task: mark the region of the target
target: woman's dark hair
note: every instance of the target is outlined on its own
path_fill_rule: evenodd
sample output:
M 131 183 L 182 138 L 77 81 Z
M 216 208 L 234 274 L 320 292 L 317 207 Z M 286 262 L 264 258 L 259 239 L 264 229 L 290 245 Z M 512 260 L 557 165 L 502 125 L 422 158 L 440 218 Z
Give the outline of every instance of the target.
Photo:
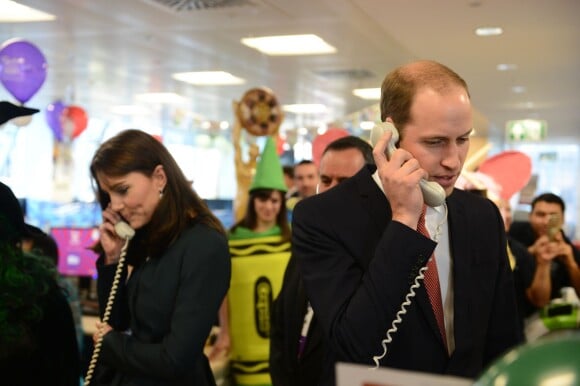
M 99 184 L 97 176 L 101 174 L 112 177 L 120 177 L 136 171 L 150 178 L 157 166 L 162 165 L 167 179 L 162 197 L 149 223 L 141 230 L 137 232 L 138 239 L 143 241 L 148 257 L 159 257 L 163 252 L 194 220 L 207 225 L 225 235 L 225 231 L 221 223 L 213 214 L 202 199 L 198 196 L 174 159 L 162 143 L 150 135 L 140 130 L 130 129 L 121 132 L 104 143 L 97 149 L 90 166 L 90 171 L 96 187 L 97 198 L 104 210 L 111 200 L 108 195 Z
M 255 199 L 260 199 L 265 200 L 269 198 L 274 190 L 275 189 L 255 189 L 250 192 L 245 216 L 229 229 L 233 232 L 237 227 L 242 226 L 252 230 L 256 228 L 257 224 L 257 215 L 255 207 Z M 284 192 L 279 191 L 281 198 L 281 204 L 279 212 L 276 219 L 276 224 L 280 227 L 282 239 L 285 241 L 289 240 L 291 236 L 291 232 L 288 220 L 286 206 L 286 200 Z

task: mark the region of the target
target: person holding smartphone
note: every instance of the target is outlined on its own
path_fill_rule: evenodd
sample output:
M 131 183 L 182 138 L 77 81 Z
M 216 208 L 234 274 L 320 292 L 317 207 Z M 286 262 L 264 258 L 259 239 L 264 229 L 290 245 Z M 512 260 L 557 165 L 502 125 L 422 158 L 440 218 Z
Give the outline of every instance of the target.
M 565 204 L 561 197 L 552 193 L 542 193 L 532 200 L 531 209 L 528 222 L 522 221 L 515 221 L 509 229 L 509 235 L 523 244 L 534 258 L 530 262 L 530 268 L 533 273 L 532 281 L 526 292 L 529 301 L 538 309 L 544 307 L 553 299 L 561 296 L 560 290 L 565 287 L 572 287 L 580 297 L 580 252 L 566 236 L 562 230 L 564 224 Z
M 118 287 L 110 324 L 99 324 L 95 340 L 102 336 L 102 343 L 98 360 L 104 367 L 97 375 L 100 381 L 116 385 L 216 385 L 204 348 L 220 304 L 228 289 L 231 269 L 226 233 L 221 224 L 193 189 L 176 162 L 162 143 L 147 133 L 137 130 L 126 130 L 106 141 L 97 149 L 89 168 L 96 187 L 98 200 L 103 208 L 103 223 L 99 226 L 102 254 L 97 263 L 99 302 L 102 313 L 110 291 L 114 285 Z M 115 226 L 122 220 L 135 230 L 135 235 L 128 243 L 126 264 L 121 279 L 114 283 L 114 272 L 126 240 L 118 235 Z

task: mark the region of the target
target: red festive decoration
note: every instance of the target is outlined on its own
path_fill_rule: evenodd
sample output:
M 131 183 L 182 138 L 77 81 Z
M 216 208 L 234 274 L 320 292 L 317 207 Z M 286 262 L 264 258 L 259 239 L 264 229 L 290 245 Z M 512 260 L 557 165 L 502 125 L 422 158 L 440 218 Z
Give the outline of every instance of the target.
M 88 117 L 85 110 L 79 106 L 71 105 L 66 107 L 63 113 L 64 124 L 65 132 L 69 135 L 72 140 L 77 137 L 86 129 L 88 122 Z
M 350 135 L 345 129 L 337 128 L 330 128 L 323 134 L 316 136 L 313 142 L 312 151 L 313 158 L 313 162 L 318 166 L 323 152 L 327 145 L 337 139 Z

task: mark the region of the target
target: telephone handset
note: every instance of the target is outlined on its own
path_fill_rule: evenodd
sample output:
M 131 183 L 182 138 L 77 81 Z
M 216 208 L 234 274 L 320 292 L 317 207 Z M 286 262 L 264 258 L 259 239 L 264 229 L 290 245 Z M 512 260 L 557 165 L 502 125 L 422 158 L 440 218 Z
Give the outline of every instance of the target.
M 135 235 L 135 230 L 130 227 L 126 222 L 120 221 L 114 225 L 115 233 L 121 238 L 125 240 L 116 268 L 112 285 L 107 301 L 104 314 L 102 319 L 102 323 L 108 323 L 112 307 L 122 273 L 129 242 Z M 84 386 L 89 386 L 91 380 L 96 366 L 102 343 L 103 336 L 101 335 L 96 343 L 95 343 L 92 355 L 84 382 Z
M 444 203 L 446 196 L 444 189 L 437 183 L 433 181 L 428 181 L 424 179 L 421 179 L 419 184 L 422 192 L 425 204 L 431 207 L 436 207 L 441 205 Z M 395 145 L 399 139 L 399 133 L 393 124 L 389 122 L 376 123 L 372 130 L 370 138 L 372 146 L 375 146 L 378 141 L 387 130 L 392 132 L 392 136 L 387 147 L 387 158 L 389 158 L 396 148 Z
M 120 221 L 114 225 L 115 231 L 119 237 L 124 239 L 126 240 L 128 239 L 131 240 L 135 233 L 135 230 L 129 226 L 126 222 L 122 221 Z

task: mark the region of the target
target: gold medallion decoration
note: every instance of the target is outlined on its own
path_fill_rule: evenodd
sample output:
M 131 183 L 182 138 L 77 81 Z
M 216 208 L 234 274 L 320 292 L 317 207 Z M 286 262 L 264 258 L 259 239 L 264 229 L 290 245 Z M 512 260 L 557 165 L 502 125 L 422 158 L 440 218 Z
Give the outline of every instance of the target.
M 239 104 L 237 115 L 242 126 L 250 133 L 256 136 L 272 135 L 276 133 L 281 123 L 283 116 L 277 99 L 272 91 L 267 88 L 264 87 L 260 88 L 254 88 L 247 91 L 243 96 Z

